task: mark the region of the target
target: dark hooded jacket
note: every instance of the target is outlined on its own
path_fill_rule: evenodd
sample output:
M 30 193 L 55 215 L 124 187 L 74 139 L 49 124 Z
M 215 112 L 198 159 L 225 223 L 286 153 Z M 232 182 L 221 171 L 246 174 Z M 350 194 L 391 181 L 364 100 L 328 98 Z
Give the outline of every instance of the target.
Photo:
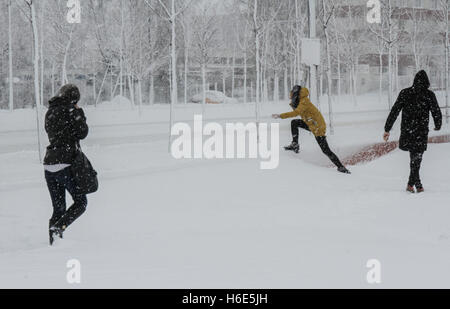
M 89 131 L 83 110 L 75 107 L 80 98 L 80 93 L 78 89 L 75 85 L 67 85 L 62 87 L 58 94 L 49 101 L 49 109 L 45 117 L 45 127 L 49 140 L 50 144 L 47 148 L 46 155 L 44 161 L 44 165 L 66 164 L 72 164 L 79 145 L 79 141 L 87 137 Z
M 438 104 L 435 94 L 429 89 L 430 83 L 426 72 L 422 70 L 415 77 L 413 86 L 401 91 L 398 98 L 391 111 L 385 126 L 385 132 L 390 132 L 401 111 L 402 113 L 401 131 L 400 142 L 400 149 L 412 152 L 424 152 L 427 150 L 429 129 L 429 116 L 431 111 L 436 130 L 440 130 L 442 125 L 442 113 Z

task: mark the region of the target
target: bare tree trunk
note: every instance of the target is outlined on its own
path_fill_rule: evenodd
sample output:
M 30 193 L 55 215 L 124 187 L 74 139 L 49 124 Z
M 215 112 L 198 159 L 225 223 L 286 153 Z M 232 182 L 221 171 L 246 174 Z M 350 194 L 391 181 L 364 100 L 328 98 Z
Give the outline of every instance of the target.
M 94 68 L 93 71 L 93 99 L 95 103 L 95 107 L 96 105 L 97 98 L 96 81 L 96 76 L 95 67 L 92 68 Z
M 338 79 L 337 83 L 338 103 L 340 103 L 342 91 L 341 84 L 341 58 L 340 56 L 341 52 L 339 36 L 337 29 L 335 14 L 333 14 L 333 21 L 336 28 L 335 35 L 336 44 L 337 52 L 337 75 Z
M 96 94 L 94 94 L 95 99 L 94 103 L 95 101 L 95 107 L 97 107 L 99 101 L 103 88 L 104 84 L 108 74 L 108 71 L 110 67 L 109 65 L 106 70 L 103 78 L 102 83 L 99 90 L 98 95 Z M 95 90 L 95 87 L 94 88 Z
M 400 88 L 399 81 L 399 63 L 398 46 L 395 51 L 395 86 L 396 84 L 395 92 L 398 93 Z
M 37 134 L 38 137 L 39 159 L 42 164 L 42 156 L 41 133 L 41 102 L 40 93 L 39 70 L 39 53 L 40 55 L 38 28 L 34 1 L 30 3 L 31 15 L 31 21 L 33 30 L 34 46 L 34 84 L 35 92 L 36 112 Z
M 357 104 L 357 96 L 358 88 L 357 90 L 358 82 L 358 66 L 357 64 L 353 64 L 353 97 L 355 107 Z
M 269 85 L 267 77 L 264 78 L 264 84 L 263 82 L 264 88 L 264 102 L 268 102 L 269 100 L 269 94 L 268 83 Z
M 354 73 L 353 64 L 350 65 L 349 74 L 349 94 L 351 97 L 354 104 L 355 104 L 354 97 L 354 91 L 353 89 L 354 85 L 353 81 L 354 77 Z
M 114 80 L 113 75 L 114 75 L 112 67 L 112 62 L 111 64 L 111 70 L 110 74 L 111 72 L 110 81 L 110 101 L 114 100 L 113 99 L 114 93 Z
M 328 14 L 326 10 L 325 0 L 322 0 L 323 16 L 323 20 L 325 39 L 326 43 L 327 65 L 328 63 L 327 78 L 327 94 L 328 98 L 329 116 L 329 120 L 330 134 L 333 135 L 334 133 L 333 107 L 332 99 L 331 97 L 332 95 L 331 90 L 332 82 L 331 69 L 332 71 L 331 64 L 331 57 L 330 42 L 328 31 L 328 21 L 326 21 L 327 15 Z M 331 15 L 334 12 L 330 12 Z
M 310 70 L 311 96 L 312 101 L 319 105 L 319 109 L 320 107 L 320 101 L 318 97 L 317 90 L 317 66 L 315 65 L 311 65 Z M 310 33 L 309 31 L 310 38 L 316 38 L 316 0 L 309 0 L 309 15 L 310 23 L 309 21 Z
M 41 69 L 40 76 L 41 74 L 40 86 L 41 96 L 40 96 L 42 106 L 44 103 L 44 64 L 45 66 L 44 59 L 44 52 L 43 48 L 44 42 L 44 14 L 45 10 L 44 9 L 45 4 L 46 3 L 42 2 L 41 7 L 41 15 L 40 13 L 41 21 L 40 25 L 41 29 L 41 34 L 40 55 L 40 67 L 41 65 L 40 71 Z
M 392 103 L 392 48 L 390 43 L 388 46 L 388 103 L 389 109 L 391 109 Z
M 232 88 L 231 97 L 234 98 L 235 90 L 235 75 L 236 57 L 236 47 L 235 47 L 233 52 L 232 75 Z
M 257 23 L 258 1 L 259 0 L 254 0 L 254 10 L 253 15 L 255 30 L 254 28 L 255 42 L 256 65 L 256 95 L 255 110 L 256 122 L 258 125 L 260 116 L 259 114 L 260 92 L 261 82 L 260 69 L 261 71 L 260 64 L 260 37 Z
M 149 104 L 152 105 L 156 102 L 154 102 L 155 98 L 154 81 L 154 77 L 152 72 L 150 75 L 150 79 L 149 96 Z
M 247 102 L 247 39 L 245 42 L 244 65 L 244 104 L 248 103 Z
M 223 70 L 222 79 L 222 84 L 223 92 L 226 96 L 226 70 Z
M 280 100 L 279 87 L 279 77 L 278 72 L 275 72 L 274 81 L 274 96 L 273 100 L 276 102 L 278 102 Z
M 134 87 L 134 83 L 133 78 L 130 73 L 129 75 L 128 73 L 128 80 L 129 92 L 131 104 L 131 108 L 134 109 L 135 105 Z
M 51 84 L 52 98 L 55 94 L 55 62 L 53 59 L 52 64 L 51 80 Z
M 9 0 L 8 5 L 8 32 L 9 40 L 8 45 L 9 49 L 8 53 L 9 63 L 9 110 L 12 112 L 14 108 L 14 89 L 13 85 L 14 81 L 13 70 L 13 61 L 12 40 L 12 13 L 11 8 L 12 4 L 12 0 Z
M 62 85 L 66 84 L 68 83 L 67 70 L 67 59 L 70 47 L 72 42 L 73 28 L 72 28 L 69 36 L 69 40 L 67 44 L 65 49 L 62 67 L 62 74 L 61 81 Z
M 169 141 L 169 153 L 170 151 L 171 143 L 172 139 L 171 132 L 173 125 L 173 118 L 174 106 L 177 102 L 178 97 L 177 86 L 177 74 L 176 65 L 177 61 L 176 56 L 176 21 L 175 4 L 175 0 L 171 0 L 171 14 L 170 18 L 171 26 L 171 63 L 172 67 L 171 74 L 171 90 L 172 90 L 171 94 L 170 115 Z
M 417 48 L 417 43 L 418 27 L 418 23 L 416 19 L 416 9 L 414 8 L 412 9 L 413 27 L 413 34 L 412 38 L 413 42 L 413 50 L 415 61 L 415 66 L 416 72 L 418 72 L 420 67 L 419 63 L 420 59 L 419 58 L 419 54 Z
M 380 39 L 379 54 L 379 103 L 383 102 L 382 101 L 382 99 L 383 83 L 382 85 L 383 79 L 383 49 L 381 40 Z
M 138 80 L 138 88 L 139 104 L 139 115 L 142 115 L 143 96 L 142 93 L 142 83 L 140 77 Z
M 388 0 L 388 41 L 389 39 L 388 46 L 388 98 L 388 105 L 389 109 L 391 109 L 393 97 L 392 80 L 392 39 L 393 41 L 392 34 L 392 7 L 391 0 Z
M 203 117 L 205 116 L 205 112 L 206 98 L 206 70 L 205 63 L 202 63 L 202 93 L 203 97 L 202 102 L 202 113 Z
M 449 73 L 450 75 L 449 68 L 449 50 L 450 46 L 449 41 L 449 30 L 450 26 L 449 21 L 449 16 L 448 18 L 449 12 L 450 4 L 448 0 L 447 0 L 445 4 L 444 3 L 445 7 L 444 11 L 446 23 L 445 42 L 445 80 L 445 108 L 446 106 L 445 112 L 446 122 L 448 125 L 449 121 L 449 116 L 450 112 L 449 110 L 450 106 L 450 102 L 449 93 L 450 92 L 449 85 Z
M 284 100 L 288 100 L 289 96 L 289 92 L 288 79 L 288 69 L 286 65 L 284 72 L 284 97 L 283 95 Z
M 142 111 L 143 99 L 142 90 L 143 66 L 143 62 L 142 51 L 143 49 L 142 44 L 143 40 L 142 35 L 142 27 L 140 33 L 139 31 L 140 36 L 139 43 L 139 76 L 137 77 L 138 81 L 138 86 L 139 106 L 139 113 L 140 117 L 142 115 Z
M 184 101 L 186 105 L 188 101 L 188 61 L 189 49 L 187 40 L 185 38 L 185 54 L 184 73 Z
M 119 88 L 120 86 L 119 91 L 121 98 L 123 95 L 123 68 L 124 48 L 124 15 L 123 0 L 120 0 L 121 19 L 121 23 L 120 46 L 120 63 Z
M 300 56 L 301 50 L 300 44 L 302 33 L 301 34 L 300 23 L 300 18 L 301 14 L 299 6 L 298 0 L 295 1 L 295 5 L 296 25 L 296 49 L 297 49 L 296 53 L 297 63 L 296 67 L 297 71 L 296 80 L 297 80 L 296 84 L 300 84 L 302 81 L 302 75 L 301 58 L 301 54 Z

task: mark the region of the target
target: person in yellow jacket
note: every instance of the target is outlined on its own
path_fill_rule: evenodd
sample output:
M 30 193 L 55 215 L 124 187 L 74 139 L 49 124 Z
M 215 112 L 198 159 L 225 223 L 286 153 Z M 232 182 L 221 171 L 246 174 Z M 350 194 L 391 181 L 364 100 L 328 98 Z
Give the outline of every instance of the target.
M 279 115 L 274 113 L 273 118 L 278 119 L 284 119 L 293 118 L 298 116 L 302 119 L 294 119 L 291 123 L 291 127 L 293 138 L 292 144 L 284 148 L 288 151 L 293 151 L 299 154 L 300 148 L 298 141 L 299 135 L 299 127 L 313 133 L 322 151 L 337 167 L 339 172 L 350 174 L 350 172 L 344 166 L 336 155 L 336 154 L 331 151 L 326 138 L 326 123 L 321 113 L 311 102 L 309 98 L 309 89 L 296 85 L 291 92 L 290 96 L 291 98 L 291 102 L 290 106 L 292 107 L 293 111 Z

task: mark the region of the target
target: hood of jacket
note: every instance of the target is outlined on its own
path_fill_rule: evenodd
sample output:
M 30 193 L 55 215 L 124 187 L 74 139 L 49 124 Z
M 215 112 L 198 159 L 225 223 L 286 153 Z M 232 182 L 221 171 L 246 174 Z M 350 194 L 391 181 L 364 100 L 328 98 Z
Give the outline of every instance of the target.
M 431 85 L 427 74 L 423 69 L 416 74 L 413 85 L 413 88 L 419 90 L 425 90 L 429 88 Z
M 51 99 L 50 99 L 49 103 L 51 106 L 63 104 L 64 105 L 74 105 L 78 103 L 80 99 L 80 92 L 77 86 L 72 84 L 68 84 L 64 86 L 58 91 L 58 93 Z
M 300 99 L 302 99 L 309 96 L 309 90 L 307 88 L 303 87 L 302 86 L 300 93 Z

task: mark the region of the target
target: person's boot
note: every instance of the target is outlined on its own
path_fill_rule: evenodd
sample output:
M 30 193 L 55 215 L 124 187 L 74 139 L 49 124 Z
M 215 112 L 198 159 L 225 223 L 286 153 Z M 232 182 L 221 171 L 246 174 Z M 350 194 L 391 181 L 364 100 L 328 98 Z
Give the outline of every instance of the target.
M 49 241 L 51 246 L 52 246 L 55 240 L 55 236 L 60 237 L 58 238 L 63 239 L 63 230 L 57 227 L 54 226 L 49 229 Z
M 424 187 L 421 185 L 420 186 L 416 186 L 416 192 L 419 193 L 424 193 L 425 191 Z
M 350 176 L 351 172 L 345 167 L 343 166 L 338 168 L 338 172 L 346 174 L 349 174 Z
M 297 142 L 293 142 L 288 146 L 287 146 L 283 148 L 287 151 L 292 151 L 296 153 L 299 153 L 300 149 L 299 144 Z
M 407 185 L 406 191 L 410 193 L 416 193 L 414 187 L 409 185 Z

